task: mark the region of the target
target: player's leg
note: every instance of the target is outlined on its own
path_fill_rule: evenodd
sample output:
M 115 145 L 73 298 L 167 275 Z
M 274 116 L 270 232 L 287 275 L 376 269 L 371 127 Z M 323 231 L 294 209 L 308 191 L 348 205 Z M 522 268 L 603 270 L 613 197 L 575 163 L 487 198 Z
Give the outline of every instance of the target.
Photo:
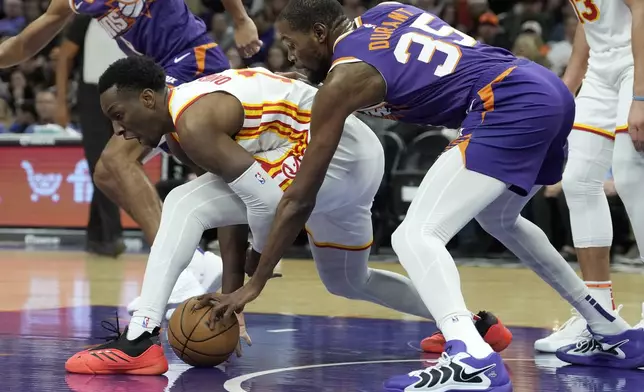
M 623 73 L 620 90 L 620 101 L 618 109 L 617 126 L 615 140 L 615 148 L 613 156 L 613 173 L 616 189 L 625 206 L 639 251 L 640 258 L 644 263 L 644 205 L 642 201 L 644 194 L 644 154 L 635 150 L 627 128 L 627 121 L 632 99 L 633 73 L 632 66 L 628 71 Z M 642 312 L 642 319 L 638 324 L 639 328 L 644 326 L 644 311 Z
M 164 357 L 162 348 L 158 343 L 159 328 L 173 287 L 180 274 L 187 266 L 204 230 L 212 228 L 242 224 L 246 224 L 246 211 L 243 203 L 220 177 L 207 173 L 194 180 L 179 187 L 170 192 L 165 201 L 159 231 L 155 239 L 147 265 L 143 283 L 139 310 L 134 313 L 127 330 L 119 339 L 92 350 L 79 353 L 68 360 L 66 367 L 68 371 L 76 373 L 86 373 L 99 372 L 106 374 L 119 372 L 133 374 L 161 374 L 167 370 L 167 362 Z M 112 360 L 103 360 L 93 355 L 94 351 L 108 349 L 119 355 Z
M 426 318 L 431 317 L 410 280 L 402 275 L 388 271 L 369 268 L 367 264 L 372 240 L 371 208 L 374 196 L 379 186 L 384 170 L 384 154 L 378 140 L 373 137 L 373 152 L 361 146 L 356 146 L 353 158 L 347 158 L 342 166 L 346 170 L 336 170 L 336 164 L 331 166 L 317 197 L 316 208 L 306 224 L 311 249 L 321 280 L 330 293 L 347 298 L 368 301 L 396 310 Z M 358 121 L 352 118 L 346 123 L 348 127 L 366 127 Z M 363 140 L 363 144 L 371 144 L 372 140 Z
M 161 216 L 161 202 L 154 187 L 143 170 L 140 160 L 146 152 L 146 148 L 135 140 L 126 140 L 121 137 L 113 135 L 104 149 L 96 166 L 94 177 L 97 186 L 131 216 L 139 225 L 144 234 L 147 241 L 152 244 L 158 230 Z
M 477 216 L 477 220 L 485 230 L 501 242 L 525 264 L 532 269 L 545 281 L 556 290 L 575 307 L 580 314 L 586 318 L 595 332 L 610 335 L 620 334 L 629 328 L 628 324 L 609 307 L 604 308 L 600 305 L 595 305 L 595 301 L 590 291 L 560 254 L 551 244 L 544 232 L 534 224 L 520 215 L 522 209 L 532 196 L 539 190 L 537 185 L 527 197 L 523 197 L 508 191 L 488 206 Z
M 616 189 L 627 211 L 636 241 L 640 251 L 640 258 L 644 263 L 644 205 L 643 201 L 644 195 L 644 154 L 635 150 L 628 131 L 627 121 L 632 99 L 633 74 L 632 66 L 623 76 L 620 89 L 620 100 L 618 108 L 618 125 L 616 132 L 613 159 L 613 175 Z
M 135 140 L 129 140 L 113 135 L 102 153 L 95 170 L 94 180 L 98 188 L 122 208 L 139 224 L 148 242 L 152 244 L 159 228 L 161 217 L 161 201 L 155 188 L 148 178 L 143 169 L 141 162 L 147 151 L 142 145 Z M 208 270 L 215 269 L 221 269 L 221 260 L 214 254 L 195 248 L 189 267 L 178 280 L 169 304 L 171 307 L 194 295 L 203 294 L 210 286 L 214 277 Z M 139 308 L 139 298 L 135 298 L 128 306 L 128 311 L 132 313 Z
M 588 76 L 576 100 L 576 108 L 575 123 L 568 139 L 569 151 L 568 159 L 563 176 L 562 184 L 570 214 L 573 241 L 581 269 L 583 278 L 594 297 L 606 308 L 614 308 L 609 268 L 609 257 L 613 234 L 609 207 L 603 188 L 604 181 L 610 168 L 613 152 L 612 132 L 615 126 L 615 116 L 617 104 L 617 97 L 615 91 L 596 78 L 590 71 Z M 573 309 L 573 316 L 551 335 L 535 342 L 535 349 L 544 352 L 554 352 L 561 347 L 588 337 L 586 321 Z
M 371 214 L 368 206 L 363 205 L 336 211 L 338 214 L 313 214 L 307 223 L 307 229 L 312 254 L 320 277 L 327 290 L 332 294 L 351 299 L 369 301 L 402 312 L 426 318 L 432 318 L 409 278 L 393 272 L 368 267 L 372 231 Z
M 392 235 L 392 245 L 401 262 L 447 341 L 446 352 L 437 367 L 461 367 L 482 375 L 467 386 L 470 390 L 510 390 L 510 381 L 500 358 L 483 339 L 477 330 L 463 298 L 459 273 L 452 257 L 446 248 L 447 242 L 484 208 L 503 193 L 507 187 L 505 183 L 489 176 L 466 169 L 463 162 L 460 148 L 452 148 L 441 155 L 425 176 L 403 222 Z M 423 390 L 446 390 L 450 387 L 462 386 L 462 382 L 453 378 L 461 372 L 446 369 L 443 373 L 437 368 L 428 371 L 452 375 L 432 389 L 430 385 L 433 375 L 419 371 L 390 379 L 386 384 L 387 390 L 404 390 L 408 385 L 424 383 Z M 485 372 L 494 367 L 497 377 L 491 378 Z

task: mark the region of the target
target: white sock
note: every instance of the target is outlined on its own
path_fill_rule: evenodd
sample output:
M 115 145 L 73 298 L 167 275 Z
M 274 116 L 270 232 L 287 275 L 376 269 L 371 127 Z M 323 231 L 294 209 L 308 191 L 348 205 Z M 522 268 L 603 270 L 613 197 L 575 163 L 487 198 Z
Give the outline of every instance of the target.
M 133 314 L 133 315 L 128 326 L 128 330 L 126 336 L 128 340 L 133 340 L 137 338 L 145 332 L 151 332 L 157 327 L 161 324 L 160 320 L 153 320 L 148 317 L 144 316 L 137 315 L 138 311 Z
M 613 294 L 612 283 L 611 281 L 585 281 L 585 283 L 588 288 L 590 293 L 597 301 L 600 305 L 606 309 L 616 310 Z
M 464 342 L 467 347 L 467 352 L 475 358 L 484 358 L 493 353 L 492 349 L 487 343 L 483 341 L 472 319 L 471 313 L 467 312 L 463 312 L 456 314 L 449 315 L 441 320 L 437 321 L 437 326 L 444 336 L 446 341 L 455 340 L 460 340 Z

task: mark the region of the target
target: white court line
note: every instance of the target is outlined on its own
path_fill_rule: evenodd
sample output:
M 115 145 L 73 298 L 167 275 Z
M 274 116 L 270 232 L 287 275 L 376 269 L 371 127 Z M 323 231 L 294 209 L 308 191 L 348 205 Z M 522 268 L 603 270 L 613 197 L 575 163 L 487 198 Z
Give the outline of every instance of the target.
M 437 360 L 431 359 L 394 359 L 390 360 L 384 360 L 366 361 L 350 362 L 332 363 L 318 364 L 281 368 L 266 370 L 243 375 L 227 380 L 222 387 L 229 392 L 249 392 L 242 388 L 241 384 L 248 380 L 266 375 L 284 372 L 307 369 L 344 366 L 366 365 L 370 364 L 391 363 L 420 362 L 437 362 Z M 534 358 L 530 359 L 531 358 L 504 358 L 503 361 L 513 361 L 517 362 L 524 361 L 534 361 Z
M 272 330 L 268 330 L 265 332 L 274 333 L 293 332 L 299 331 L 297 330 L 299 329 L 270 329 Z

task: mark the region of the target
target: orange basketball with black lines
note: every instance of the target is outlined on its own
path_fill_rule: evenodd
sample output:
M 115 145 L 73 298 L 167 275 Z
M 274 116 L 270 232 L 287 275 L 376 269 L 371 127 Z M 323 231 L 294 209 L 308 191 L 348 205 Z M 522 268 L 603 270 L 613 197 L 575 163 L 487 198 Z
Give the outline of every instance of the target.
M 170 319 L 167 333 L 169 342 L 175 354 L 187 364 L 197 367 L 214 367 L 227 360 L 234 351 L 239 341 L 240 332 L 238 322 L 235 316 L 217 321 L 212 331 L 207 324 L 213 307 L 207 307 L 197 310 L 193 310 L 193 306 L 199 302 L 195 298 L 191 298 L 178 306 Z

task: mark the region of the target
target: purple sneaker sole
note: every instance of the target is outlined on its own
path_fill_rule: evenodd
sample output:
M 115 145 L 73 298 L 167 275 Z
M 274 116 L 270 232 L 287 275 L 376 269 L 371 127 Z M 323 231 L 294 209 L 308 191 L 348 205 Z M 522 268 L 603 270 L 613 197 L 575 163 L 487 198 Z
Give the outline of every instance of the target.
M 511 382 L 502 386 L 498 386 L 490 388 L 483 390 L 461 389 L 450 389 L 444 391 L 446 392 L 513 392 L 513 388 Z M 386 387 L 382 390 L 385 392 L 404 392 L 404 389 L 393 388 L 386 388 Z
M 556 357 L 561 360 L 570 364 L 600 367 L 605 367 L 625 369 L 633 369 L 644 367 L 644 330 L 638 329 L 630 329 L 619 335 L 601 337 L 601 344 L 593 340 L 584 342 L 580 344 L 573 344 L 560 348 L 556 353 Z

